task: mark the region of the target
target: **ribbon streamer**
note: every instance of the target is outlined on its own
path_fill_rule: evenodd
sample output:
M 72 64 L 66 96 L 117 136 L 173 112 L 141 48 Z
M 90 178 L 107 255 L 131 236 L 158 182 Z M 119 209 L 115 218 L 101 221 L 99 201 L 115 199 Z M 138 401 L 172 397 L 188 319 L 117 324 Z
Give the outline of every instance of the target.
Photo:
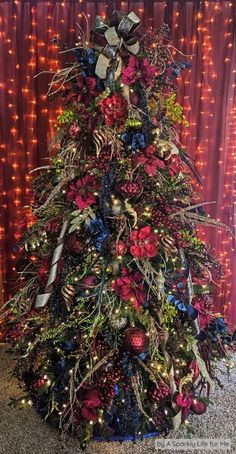
M 192 279 L 190 270 L 186 261 L 185 254 L 183 248 L 180 248 L 179 251 L 181 260 L 184 267 L 187 268 L 187 287 L 188 291 L 189 305 L 191 306 L 190 310 L 195 307 L 193 307 L 192 302 L 194 295 L 194 293 Z M 193 319 L 197 334 L 199 334 L 200 333 L 199 318 L 198 316 Z
M 215 383 L 211 378 L 207 370 L 205 362 L 200 355 L 197 344 L 197 340 L 193 340 L 191 343 L 191 347 L 194 354 L 196 358 L 197 363 L 200 370 L 201 374 L 209 384 L 211 386 L 214 391 L 215 387 Z
M 35 303 L 35 307 L 38 308 L 45 307 L 52 293 L 53 289 L 53 283 L 55 282 L 57 274 L 58 263 L 61 257 L 64 244 L 64 239 L 65 235 L 68 225 L 68 220 L 66 220 L 63 224 L 61 230 L 57 243 L 57 245 L 53 253 L 53 257 L 52 258 L 50 271 L 45 290 L 43 294 L 41 294 L 37 295 Z
M 177 389 L 174 376 L 174 370 L 173 363 L 171 357 L 167 351 L 166 350 L 166 346 L 169 335 L 167 331 L 166 331 L 163 336 L 162 341 L 160 344 L 167 364 L 169 383 L 171 396 L 173 398 L 177 390 Z M 177 430 L 181 424 L 181 411 L 175 402 L 172 401 L 172 407 L 174 411 L 177 414 L 171 418 L 174 430 Z

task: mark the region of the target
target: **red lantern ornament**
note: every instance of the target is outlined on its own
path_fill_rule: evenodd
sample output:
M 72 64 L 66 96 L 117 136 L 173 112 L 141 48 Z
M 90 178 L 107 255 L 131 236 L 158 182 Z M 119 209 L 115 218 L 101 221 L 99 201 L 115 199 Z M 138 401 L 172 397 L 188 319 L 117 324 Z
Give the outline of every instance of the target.
M 140 196 L 143 190 L 143 186 L 141 182 L 133 181 L 135 182 L 129 181 L 123 181 L 118 184 L 118 191 L 126 198 L 133 199 L 131 198 L 136 198 Z
M 139 328 L 131 327 L 126 329 L 123 333 L 123 344 L 122 346 L 124 351 L 130 352 L 133 355 L 138 355 L 147 350 L 149 344 L 149 340 L 144 330 L 143 330 Z
M 115 242 L 111 244 L 110 248 L 111 252 L 114 256 L 124 256 L 126 253 L 128 249 L 127 245 L 126 244 L 123 240 L 118 241 L 120 242 Z
M 191 405 L 190 410 L 191 408 L 192 412 L 198 415 L 204 414 L 207 408 L 207 406 L 205 402 L 200 400 L 198 400 L 194 398 Z

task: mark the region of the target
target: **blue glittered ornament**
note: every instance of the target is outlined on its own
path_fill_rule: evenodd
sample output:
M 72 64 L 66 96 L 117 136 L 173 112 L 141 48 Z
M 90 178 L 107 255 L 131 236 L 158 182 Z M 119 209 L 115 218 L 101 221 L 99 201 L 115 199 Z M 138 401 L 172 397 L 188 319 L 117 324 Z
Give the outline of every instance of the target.
M 105 241 L 109 235 L 109 231 L 107 227 L 106 228 L 101 218 L 94 218 L 86 225 L 86 229 L 90 235 L 95 246 L 98 251 L 101 252 Z
M 142 132 L 129 131 L 131 132 L 126 132 L 122 134 L 121 135 L 121 139 L 124 144 L 130 145 L 132 149 L 136 150 L 137 149 L 142 149 L 146 147 L 146 143 L 145 136 Z

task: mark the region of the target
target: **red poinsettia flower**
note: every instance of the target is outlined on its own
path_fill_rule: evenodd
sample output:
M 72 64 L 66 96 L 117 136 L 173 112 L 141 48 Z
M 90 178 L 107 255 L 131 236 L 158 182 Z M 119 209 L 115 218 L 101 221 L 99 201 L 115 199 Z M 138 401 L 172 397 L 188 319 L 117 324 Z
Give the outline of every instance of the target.
M 154 155 L 154 154 L 156 150 L 154 146 L 150 145 L 145 148 L 143 152 L 138 154 L 134 157 L 134 164 L 135 166 L 139 165 L 143 165 L 144 170 L 148 176 L 152 177 L 156 175 L 158 169 L 165 169 L 165 163 Z
M 99 105 L 103 114 L 105 118 L 105 122 L 106 124 L 111 126 L 117 123 L 119 124 L 124 123 L 127 117 L 127 102 L 120 93 L 114 93 L 113 95 L 108 97 L 104 99 L 99 102 Z
M 96 389 L 92 389 L 85 393 L 85 395 L 80 399 L 79 400 L 80 404 L 80 408 L 78 408 L 78 410 L 74 412 L 74 414 L 77 424 L 79 424 L 82 418 L 86 419 L 87 421 L 91 421 L 96 422 L 98 419 L 97 409 L 101 406 L 101 400 L 99 396 L 98 392 Z
M 79 103 L 83 103 L 84 105 L 88 106 L 93 99 L 97 96 L 96 83 L 96 79 L 92 77 L 79 76 L 77 83 L 79 90 L 78 98 L 77 99 Z
M 139 259 L 143 259 L 149 257 L 156 257 L 158 250 L 158 246 L 157 244 L 158 240 L 158 236 L 156 233 L 152 233 L 149 225 L 138 230 L 133 230 L 130 235 L 130 239 L 131 243 L 130 250 L 131 254 Z
M 145 293 L 144 288 L 142 283 L 143 277 L 141 273 L 137 272 L 135 274 L 131 274 L 126 268 L 122 268 L 122 277 L 118 277 L 114 282 L 112 287 L 116 293 L 118 293 L 122 300 L 127 301 L 131 301 L 137 310 L 145 301 Z
M 128 85 L 134 85 L 138 80 L 142 84 L 144 88 L 150 87 L 152 85 L 156 70 L 154 66 L 150 65 L 146 58 L 142 59 L 138 58 L 134 56 L 130 56 L 128 65 L 123 71 L 121 80 L 123 84 Z
M 70 184 L 70 189 L 68 193 L 67 194 L 67 199 L 74 202 L 79 209 L 82 210 L 95 203 L 96 203 L 96 196 L 95 192 L 98 187 L 97 184 L 92 176 L 87 175 L 78 180 L 74 183 Z
M 173 176 L 180 173 L 181 167 L 181 160 L 178 154 L 172 154 L 170 158 L 167 160 L 168 170 L 170 175 Z
M 175 398 L 175 402 L 178 406 L 182 407 L 182 413 L 183 417 L 187 416 L 189 412 L 193 401 L 193 397 L 191 393 L 185 392 L 181 393 L 179 393 Z

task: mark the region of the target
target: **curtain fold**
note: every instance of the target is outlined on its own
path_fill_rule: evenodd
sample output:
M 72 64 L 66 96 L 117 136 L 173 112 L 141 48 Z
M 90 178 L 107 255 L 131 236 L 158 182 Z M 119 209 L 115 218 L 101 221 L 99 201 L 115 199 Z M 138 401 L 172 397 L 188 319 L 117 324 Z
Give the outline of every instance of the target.
M 96 14 L 104 15 L 116 8 L 127 12 L 133 10 L 142 20 L 144 30 L 151 26 L 158 27 L 164 22 L 170 25 L 173 44 L 181 53 L 175 52 L 175 60 L 185 60 L 184 54 L 191 55 L 192 68 L 182 74 L 178 81 L 179 89 L 179 101 L 183 104 L 190 127 L 180 132 L 181 140 L 196 164 L 203 177 L 204 190 L 195 185 L 195 189 L 206 201 L 216 201 L 208 206 L 208 213 L 226 223 L 235 233 L 236 181 L 236 107 L 235 103 L 236 83 L 236 46 L 235 1 L 157 1 L 153 0 L 139 1 L 128 1 L 42 0 L 6 1 L 0 3 L 0 188 L 0 290 L 5 300 L 12 294 L 16 285 L 15 265 L 18 241 L 23 227 L 31 222 L 29 211 L 25 206 L 30 204 L 31 197 L 30 186 L 33 177 L 29 172 L 34 168 L 47 163 L 47 146 L 53 133 L 53 125 L 61 110 L 60 102 L 50 103 L 45 96 L 50 75 L 46 73 L 34 78 L 39 72 L 47 70 L 56 71 L 67 60 L 68 55 L 59 56 L 59 49 L 50 41 L 56 36 L 66 43 L 71 44 L 77 39 L 77 22 L 86 30 L 85 14 L 91 27 Z M 236 323 L 235 239 L 228 232 L 218 228 L 214 229 L 200 228 L 200 234 L 212 247 L 222 261 L 225 274 L 216 296 L 216 309 L 227 316 L 231 323 Z

